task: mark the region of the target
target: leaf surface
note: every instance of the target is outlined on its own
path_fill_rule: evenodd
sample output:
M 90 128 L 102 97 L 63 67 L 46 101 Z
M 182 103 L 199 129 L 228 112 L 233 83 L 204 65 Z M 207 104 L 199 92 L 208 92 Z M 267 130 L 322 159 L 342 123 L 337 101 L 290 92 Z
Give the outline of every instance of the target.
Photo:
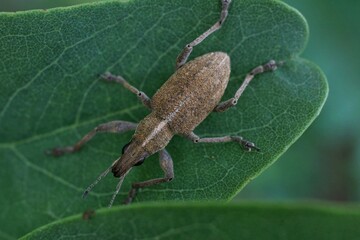
M 149 239 L 241 239 L 245 240 L 262 239 L 276 240 L 283 239 L 294 240 L 311 239 L 315 240 L 320 239 L 336 240 L 341 239 L 358 239 L 360 232 L 359 228 L 360 214 L 359 208 L 350 208 L 321 205 L 293 205 L 286 204 L 278 205 L 249 203 L 237 205 L 226 205 L 210 203 L 206 204 L 163 204 L 154 204 L 136 205 L 129 207 L 119 207 L 97 211 L 89 220 L 84 220 L 82 215 L 76 215 L 40 228 L 25 236 L 22 240 L 29 239 Z
M 132 84 L 152 96 L 174 71 L 175 59 L 184 46 L 213 24 L 219 17 L 220 5 L 218 1 L 195 1 L 136 0 L 127 2 L 109 1 L 86 5 L 42 11 L 33 11 L 0 15 L 0 173 L 2 177 L 0 203 L 2 207 L 0 234 L 9 239 L 15 238 L 38 226 L 92 208 L 107 206 L 118 180 L 109 176 L 96 187 L 85 202 L 80 197 L 84 189 L 120 155 L 121 149 L 131 138 L 132 133 L 117 134 L 99 134 L 79 153 L 58 158 L 45 156 L 44 151 L 50 148 L 72 144 L 98 124 L 113 120 L 139 121 L 149 113 L 138 101 L 136 97 L 120 86 L 103 83 L 97 76 L 107 71 L 122 75 Z M 243 0 L 233 2 L 225 26 L 195 48 L 191 58 L 213 51 L 225 51 L 231 56 L 232 72 L 230 82 L 223 99 L 231 98 L 248 71 L 270 59 L 283 60 L 287 63 L 274 73 L 266 73 L 256 78 L 244 93 L 237 106 L 224 113 L 212 113 L 195 131 L 202 137 L 230 135 L 240 135 L 254 142 L 263 150 L 259 153 L 245 152 L 236 143 L 216 144 L 195 144 L 176 136 L 167 148 L 174 160 L 175 178 L 172 182 L 142 190 L 135 201 L 158 200 L 229 200 L 248 182 L 277 159 L 303 132 L 318 115 L 327 95 L 327 85 L 324 75 L 314 64 L 298 57 L 306 44 L 308 29 L 304 19 L 297 11 L 278 1 Z M 133 170 L 125 180 L 116 204 L 120 204 L 126 195 L 132 181 L 140 181 L 163 176 L 156 157 L 152 156 L 140 167 Z

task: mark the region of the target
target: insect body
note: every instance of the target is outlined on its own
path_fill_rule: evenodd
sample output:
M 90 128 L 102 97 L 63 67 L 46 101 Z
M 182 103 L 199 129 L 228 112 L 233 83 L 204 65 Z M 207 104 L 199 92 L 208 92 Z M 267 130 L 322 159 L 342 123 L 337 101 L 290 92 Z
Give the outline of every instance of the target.
M 77 151 L 87 142 L 99 132 L 112 132 L 119 133 L 131 130 L 136 130 L 130 142 L 123 147 L 121 156 L 92 183 L 84 192 L 85 197 L 97 183 L 111 171 L 115 177 L 120 179 L 109 206 L 112 205 L 125 177 L 133 167 L 141 165 L 147 157 L 158 152 L 160 156 L 160 165 L 164 173 L 163 177 L 133 184 L 125 203 L 130 203 L 136 195 L 137 189 L 172 180 L 174 176 L 172 158 L 165 148 L 175 134 L 181 135 L 196 143 L 201 142 L 209 143 L 214 142 L 236 142 L 240 144 L 247 150 L 259 150 L 254 143 L 248 141 L 239 136 L 230 136 L 207 138 L 199 138 L 193 131 L 212 111 L 219 112 L 225 111 L 236 104 L 243 91 L 255 75 L 267 71 L 275 70 L 277 66 L 273 60 L 252 70 L 246 77 L 243 83 L 232 98 L 224 102 L 220 102 L 228 83 L 230 72 L 230 57 L 224 52 L 214 52 L 206 54 L 186 63 L 187 59 L 193 48 L 209 35 L 221 27 L 227 15 L 230 0 L 222 0 L 222 10 L 220 19 L 208 30 L 186 46 L 177 59 L 176 64 L 177 71 L 164 84 L 151 99 L 144 93 L 138 90 L 121 77 L 106 73 L 102 75 L 104 80 L 121 84 L 126 88 L 137 95 L 144 105 L 149 108 L 152 112 L 137 124 L 124 121 L 114 121 L 99 125 L 73 146 L 52 149 L 48 153 L 55 156 L 59 156 L 65 153 L 71 153 Z

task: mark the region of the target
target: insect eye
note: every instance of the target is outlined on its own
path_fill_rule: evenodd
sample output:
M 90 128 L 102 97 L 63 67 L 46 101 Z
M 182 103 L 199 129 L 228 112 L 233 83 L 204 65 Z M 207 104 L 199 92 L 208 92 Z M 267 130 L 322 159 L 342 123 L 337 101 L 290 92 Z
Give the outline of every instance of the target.
M 142 159 L 133 166 L 139 166 L 144 163 L 145 158 Z
M 130 145 L 131 141 L 129 143 L 125 144 L 123 148 L 122 149 L 122 154 L 124 154 L 124 153 L 128 147 Z

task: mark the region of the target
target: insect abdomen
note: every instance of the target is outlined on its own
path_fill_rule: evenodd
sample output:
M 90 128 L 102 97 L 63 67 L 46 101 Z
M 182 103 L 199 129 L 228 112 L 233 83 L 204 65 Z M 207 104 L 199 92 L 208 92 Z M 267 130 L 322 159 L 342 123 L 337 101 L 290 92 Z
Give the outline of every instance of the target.
M 226 53 L 218 52 L 213 52 L 201 56 L 189 62 L 176 71 L 156 93 L 152 99 L 152 107 L 155 114 L 159 117 L 168 121 L 170 127 L 174 133 L 189 133 L 200 123 L 201 123 L 220 101 L 228 82 L 230 74 L 230 58 Z

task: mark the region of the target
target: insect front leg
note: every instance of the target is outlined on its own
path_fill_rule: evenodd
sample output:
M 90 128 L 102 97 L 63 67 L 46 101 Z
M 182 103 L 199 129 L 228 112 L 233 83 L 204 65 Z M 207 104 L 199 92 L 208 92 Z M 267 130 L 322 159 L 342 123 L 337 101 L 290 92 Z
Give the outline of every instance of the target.
M 240 87 L 236 92 L 234 96 L 234 97 L 220 103 L 215 107 L 213 111 L 216 112 L 223 112 L 227 110 L 231 107 L 236 105 L 238 101 L 238 100 L 244 91 L 245 89 L 249 84 L 252 79 L 257 75 L 265 72 L 272 71 L 276 70 L 278 66 L 282 64 L 282 62 L 281 61 L 278 65 L 274 60 L 270 60 L 269 62 L 263 65 L 261 65 L 255 68 L 250 72 L 246 75 L 245 79 Z
M 192 132 L 184 136 L 195 143 L 218 143 L 231 142 L 235 142 L 239 143 L 242 147 L 248 151 L 254 150 L 259 151 L 261 150 L 257 147 L 256 147 L 254 143 L 244 139 L 243 137 L 239 136 L 229 136 L 217 137 L 205 138 L 201 138 L 194 133 Z
M 130 190 L 127 198 L 124 202 L 124 204 L 129 204 L 132 202 L 136 195 L 139 188 L 149 187 L 150 186 L 161 183 L 171 181 L 174 177 L 173 165 L 173 161 L 169 153 L 164 149 L 159 151 L 159 162 L 162 169 L 164 173 L 164 177 L 163 178 L 159 178 L 148 180 L 146 181 L 133 183 L 132 186 L 131 190 Z
M 178 69 L 185 64 L 194 47 L 199 44 L 214 32 L 221 28 L 228 14 L 228 10 L 231 0 L 221 0 L 222 4 L 222 10 L 220 15 L 220 19 L 212 26 L 206 31 L 198 37 L 193 41 L 187 44 L 183 50 L 178 56 L 176 60 L 176 69 Z
M 128 83 L 123 77 L 114 75 L 108 72 L 100 76 L 106 81 L 110 82 L 114 82 L 118 83 L 122 85 L 136 95 L 140 100 L 147 108 L 151 109 L 151 100 L 144 92 L 140 91 L 136 88 Z
M 116 133 L 121 133 L 132 130 L 136 130 L 137 124 L 135 123 L 124 121 L 112 121 L 107 123 L 101 124 L 96 127 L 91 131 L 84 136 L 81 140 L 74 144 L 75 145 L 60 148 L 56 148 L 46 151 L 46 154 L 58 157 L 66 153 L 72 153 L 80 150 L 84 144 L 85 144 L 93 138 L 96 134 L 101 132 Z

